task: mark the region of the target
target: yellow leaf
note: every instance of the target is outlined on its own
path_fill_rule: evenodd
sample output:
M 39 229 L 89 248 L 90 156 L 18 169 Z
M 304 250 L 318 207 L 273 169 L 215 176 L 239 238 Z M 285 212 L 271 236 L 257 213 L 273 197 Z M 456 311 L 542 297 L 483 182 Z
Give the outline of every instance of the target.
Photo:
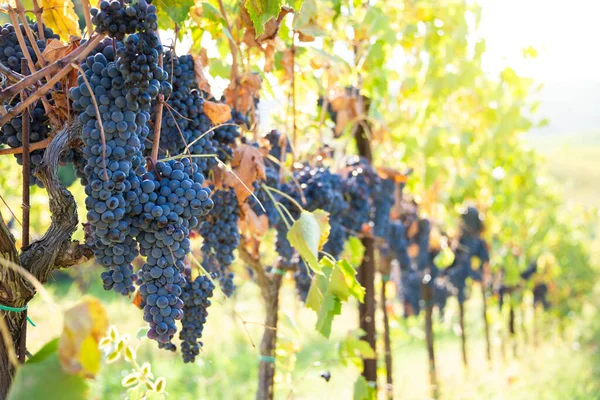
M 71 374 L 76 374 L 84 377 L 93 378 L 99 370 L 101 363 L 101 353 L 99 349 L 99 345 L 108 327 L 107 315 L 102 305 L 95 297 L 84 297 L 82 302 L 65 311 L 63 332 L 60 338 L 58 352 L 61 365 L 64 371 Z
M 59 35 L 65 43 L 72 36 L 82 36 L 79 27 L 79 18 L 75 12 L 72 0 L 41 0 L 41 6 L 43 10 L 42 17 L 46 26 L 52 29 L 55 33 Z

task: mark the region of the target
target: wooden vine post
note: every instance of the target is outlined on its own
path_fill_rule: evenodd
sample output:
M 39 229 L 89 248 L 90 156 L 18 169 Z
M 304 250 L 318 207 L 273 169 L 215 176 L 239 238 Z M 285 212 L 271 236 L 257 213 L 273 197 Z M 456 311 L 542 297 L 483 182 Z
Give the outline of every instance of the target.
M 389 323 L 389 319 L 387 309 L 386 286 L 390 276 L 391 268 L 391 259 L 380 253 L 380 263 L 382 267 L 380 270 L 381 278 L 381 282 L 380 305 L 383 316 L 384 332 L 384 345 L 385 355 L 386 377 L 386 392 L 388 398 L 393 398 L 393 365 L 391 344 Z
M 464 302 L 459 301 L 459 320 L 461 339 L 462 358 L 464 367 L 468 369 L 467 346 L 467 342 L 465 328 L 465 319 L 464 315 L 465 313 L 464 306 Z
M 487 309 L 487 302 L 485 286 L 485 279 L 483 276 L 480 288 L 481 286 L 482 306 L 482 314 L 484 325 L 484 330 L 486 346 L 486 357 L 488 362 L 491 366 L 492 359 L 491 352 L 490 331 L 489 326 L 489 321 Z
M 433 284 L 431 276 L 428 272 L 423 279 L 421 287 L 422 295 L 425 305 L 425 327 L 426 343 L 428 355 L 430 384 L 432 393 L 432 397 L 436 399 L 439 397 L 438 392 L 437 376 L 436 369 L 434 344 L 433 323 L 432 317 L 433 311 Z
M 374 239 L 370 237 L 365 237 L 361 240 L 364 247 L 363 258 L 357 274 L 358 281 L 365 289 L 365 293 L 364 302 L 359 304 L 359 326 L 365 333 L 364 341 L 365 339 L 375 352 L 375 357 L 371 359 L 364 359 L 364 368 L 362 374 L 368 382 L 376 387 L 377 385 L 377 366 L 375 312 L 376 307 L 375 300 L 375 246 Z M 373 160 L 371 144 L 365 130 L 365 124 L 360 123 L 355 126 L 355 140 L 359 155 L 363 157 L 371 164 Z M 359 98 L 361 94 L 357 94 Z
M 512 302 L 512 297 L 511 295 L 511 300 L 509 303 L 509 311 L 508 326 L 508 330 L 513 351 L 513 357 L 517 358 L 517 348 L 515 324 L 515 315 L 514 308 Z

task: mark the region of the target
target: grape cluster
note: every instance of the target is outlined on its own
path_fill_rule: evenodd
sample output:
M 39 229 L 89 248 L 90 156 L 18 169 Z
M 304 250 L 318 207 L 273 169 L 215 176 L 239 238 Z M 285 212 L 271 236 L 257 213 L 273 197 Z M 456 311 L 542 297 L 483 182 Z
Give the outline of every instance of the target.
M 34 143 L 41 141 L 47 138 L 50 131 L 49 121 L 41 101 L 34 103 L 33 107 L 30 111 L 29 120 L 30 121 L 29 142 Z M 5 144 L 12 148 L 18 148 L 23 146 L 23 116 L 22 115 L 12 119 L 1 128 L 0 143 Z M 36 184 L 41 187 L 41 183 L 33 174 L 36 166 L 40 164 L 44 154 L 44 150 L 35 150 L 30 153 L 30 164 L 32 168 L 30 170 L 30 185 Z M 20 166 L 23 162 L 23 154 L 16 154 L 15 157 Z
M 270 145 L 270 150 L 269 154 L 273 158 L 278 161 L 277 163 L 271 160 L 267 159 L 266 164 L 270 166 L 279 172 L 280 168 L 279 162 L 286 161 L 281 159 L 285 150 L 286 155 L 292 152 L 291 145 L 287 137 L 276 130 L 272 130 L 264 137 L 269 141 Z
M 203 111 L 204 103 L 203 95 L 199 90 L 195 78 L 193 57 L 189 55 L 177 56 L 171 51 L 164 53 L 164 70 L 169 73 L 172 87 L 172 92 L 167 100 L 167 104 L 163 111 L 163 115 L 160 144 L 161 154 L 177 155 L 182 154 L 189 145 L 188 153 L 192 155 L 202 155 L 217 154 L 216 143 L 213 137 L 212 124 Z M 206 175 L 217 165 L 215 157 L 192 157 L 198 165 L 202 173 Z
M 455 259 L 453 264 L 446 270 L 450 280 L 456 291 L 458 301 L 462 303 L 466 300 L 466 280 L 470 278 L 477 281 L 481 281 L 482 276 L 480 271 L 475 271 L 472 266 L 471 260 L 473 256 L 478 256 L 482 263 L 489 261 L 489 257 L 485 243 L 480 237 L 465 231 L 463 231 L 459 239 L 459 245 L 455 252 Z
M 92 8 L 90 11 L 92 18 L 92 23 L 96 26 L 95 30 L 99 33 L 107 34 L 119 40 L 123 40 L 126 34 L 158 29 L 156 9 L 151 0 L 137 0 L 134 4 L 132 0 L 102 0 L 99 4 L 99 8 Z
M 409 308 L 405 307 L 405 316 L 416 315 L 420 314 L 421 286 L 422 279 L 420 271 L 409 270 L 402 273 L 401 282 L 400 293 L 405 304 L 410 306 L 410 314 L 407 309 Z
M 342 213 L 340 223 L 345 227 L 352 232 L 361 232 L 363 225 L 369 221 L 370 215 L 370 203 L 369 205 L 370 190 L 368 182 L 361 168 L 351 170 L 343 182 L 344 190 L 344 195 L 350 206 L 347 212 Z
M 16 31 L 13 25 L 5 23 L 0 30 L 0 63 L 8 67 L 12 70 L 18 73 L 24 73 L 21 69 L 21 60 L 24 56 L 23 50 L 19 44 Z M 41 53 L 46 49 L 46 39 L 60 39 L 59 35 L 55 34 L 50 28 L 43 26 L 43 40 L 39 30 L 38 24 L 33 23 L 28 25 L 36 38 L 36 43 Z M 34 63 L 37 63 L 37 56 L 27 35 L 24 26 L 20 23 L 19 28 L 23 35 L 27 50 Z
M 215 206 L 213 210 L 199 226 L 199 232 L 204 240 L 202 247 L 202 251 L 205 257 L 205 266 L 211 272 L 215 272 L 221 281 L 221 290 L 228 296 L 232 294 L 234 288 L 232 282 L 233 276 L 227 271 L 234 259 L 233 253 L 236 249 L 240 240 L 240 235 L 238 227 L 239 213 L 239 208 L 237 198 L 234 190 L 230 188 L 224 188 L 214 192 L 212 199 Z
M 418 247 L 417 262 L 417 268 L 422 271 L 431 266 L 431 257 L 429 249 L 430 235 L 431 225 L 429 219 L 419 219 L 418 225 L 419 229 L 417 234 L 414 239 Z
M 21 60 L 24 56 L 23 51 L 18 42 L 16 30 L 12 24 L 4 24 L 0 30 L 0 63 L 19 73 L 23 73 L 21 66 Z M 37 101 L 31 106 L 29 115 L 30 129 L 29 143 L 35 143 L 46 139 L 50 130 L 49 121 L 41 101 Z M 12 119 L 0 129 L 0 143 L 12 148 L 17 148 L 23 145 L 22 137 L 23 131 L 23 119 L 22 115 Z M 45 150 L 36 150 L 30 153 L 30 163 L 31 167 L 30 184 L 36 184 L 42 186 L 41 182 L 33 175 L 36 166 L 40 164 Z M 20 24 L 18 28 L 23 34 L 28 53 L 35 64 L 38 60 L 32 44 L 26 34 L 25 26 Z M 30 24 L 29 27 L 36 38 L 36 44 L 42 53 L 46 47 L 46 41 L 41 38 L 38 24 Z M 42 31 L 44 39 L 56 39 L 60 38 L 51 29 L 44 26 Z M 16 154 L 15 157 L 19 165 L 22 165 L 22 154 Z M 8 108 L 15 105 L 19 102 L 18 98 L 12 101 Z
M 198 218 L 205 216 L 213 207 L 209 188 L 203 188 L 204 178 L 195 165 L 187 159 L 180 161 L 157 162 L 153 171 L 144 174 L 141 186 L 140 204 L 142 212 L 137 222 L 140 232 L 138 236 L 141 254 L 146 257 L 146 263 L 142 266 L 140 276 L 142 283 L 140 287 L 145 320 L 151 325 L 147 336 L 162 343 L 169 343 L 176 330 L 175 321 L 181 319 L 183 303 L 180 298 L 182 294 L 182 288 L 186 285 L 184 259 L 190 251 L 190 241 L 188 237 L 190 230 L 196 228 L 199 222 Z
M 214 140 L 217 145 L 217 156 L 222 162 L 226 162 L 232 158 L 233 156 L 232 144 L 234 144 L 236 139 L 240 136 L 240 129 L 235 123 L 233 119 L 224 122 L 226 123 L 214 129 Z
M 393 257 L 399 262 L 401 270 L 408 271 L 411 267 L 411 261 L 408 252 L 408 242 L 405 225 L 401 220 L 395 220 L 390 223 L 388 229 L 388 244 L 392 252 Z
M 390 211 L 394 203 L 395 187 L 395 182 L 391 179 L 379 179 L 373 196 L 373 202 L 374 214 L 373 219 L 374 227 L 373 232 L 375 236 L 384 237 L 387 231 L 390 217 Z
M 183 311 L 182 328 L 179 334 L 182 356 L 185 363 L 194 362 L 200 351 L 203 343 L 198 340 L 202 337 L 203 329 L 208 313 L 207 309 L 211 304 L 210 297 L 211 299 L 215 287 L 212 281 L 206 276 L 201 275 L 192 281 L 190 276 L 183 290 L 182 299 L 184 304 Z
M 77 80 L 78 86 L 72 88 L 69 94 L 73 102 L 73 108 L 80 113 L 79 120 L 82 124 L 83 152 L 86 164 L 83 170 L 88 184 L 85 188 L 88 221 L 92 224 L 92 231 L 95 241 L 96 257 L 111 270 L 102 274 L 104 286 L 126 295 L 133 292 L 132 271 L 131 263 L 137 254 L 134 238 L 137 233 L 132 222 L 132 209 L 139 183 L 136 175 L 145 172 L 142 155 L 143 144 L 140 139 L 147 136 L 148 129 L 146 123 L 150 117 L 147 112 L 135 112 L 129 108 L 124 89 L 124 81 L 114 60 L 115 55 L 112 46 L 103 42 L 104 47 L 97 54 L 88 57 L 81 67 L 87 81 L 80 75 Z M 96 108 L 92 101 L 92 93 L 95 95 L 100 115 L 96 114 Z
M 540 284 L 536 284 L 533 290 L 534 300 L 534 305 L 536 305 L 541 304 L 546 311 L 550 306 L 550 304 L 547 298 L 548 290 L 548 286 L 544 283 L 538 283 Z

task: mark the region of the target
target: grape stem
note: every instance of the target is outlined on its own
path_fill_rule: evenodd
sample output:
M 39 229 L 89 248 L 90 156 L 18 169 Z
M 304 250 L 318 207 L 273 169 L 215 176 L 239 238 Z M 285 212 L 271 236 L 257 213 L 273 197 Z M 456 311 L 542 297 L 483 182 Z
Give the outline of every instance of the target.
M 160 146 L 160 138 L 162 121 L 162 117 L 165 99 L 163 94 L 159 94 L 158 99 L 156 110 L 156 117 L 154 127 L 154 133 L 152 149 L 151 154 L 151 160 L 153 165 L 155 165 L 157 160 Z M 163 55 L 160 53 L 158 63 L 161 70 L 163 66 Z
M 262 186 L 263 188 L 264 189 L 268 191 L 272 191 L 284 197 L 294 204 L 298 209 L 301 213 L 305 210 L 303 208 L 297 201 L 287 194 L 277 189 L 268 186 L 263 184 Z

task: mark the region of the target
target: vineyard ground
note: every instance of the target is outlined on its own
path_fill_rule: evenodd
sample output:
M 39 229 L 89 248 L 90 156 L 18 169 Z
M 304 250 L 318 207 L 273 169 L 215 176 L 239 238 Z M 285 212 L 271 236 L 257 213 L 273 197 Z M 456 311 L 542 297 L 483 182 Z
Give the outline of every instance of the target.
M 468 325 L 471 368 L 466 376 L 461 366 L 460 343 L 456 333 L 457 316 L 451 303 L 444 323 L 438 325 L 437 358 L 443 399 L 600 399 L 600 354 L 597 346 L 547 337 L 537 350 L 530 345 L 518 349 L 521 357 L 502 362 L 499 334 L 502 323 L 494 308 L 491 313 L 494 335 L 494 363 L 491 374 L 485 358 L 481 323 Z M 150 341 L 144 341 L 138 349 L 138 361 L 151 361 L 154 373 L 167 378 L 167 389 L 173 399 L 252 399 L 256 382 L 257 351 L 252 344 L 260 343 L 262 314 L 256 286 L 251 283 L 241 287 L 235 301 L 217 300 L 211 308 L 204 339 L 204 354 L 195 365 L 183 364 L 178 355 L 160 351 Z M 283 309 L 289 317 L 282 318 L 282 333 L 288 344 L 299 348 L 295 369 L 291 375 L 279 369 L 277 386 L 278 399 L 352 399 L 351 387 L 348 383 L 356 378 L 355 369 L 341 366 L 336 361 L 335 339 L 339 339 L 355 326 L 355 307 L 346 307 L 329 343 L 312 329 L 315 315 L 293 301 L 294 287 L 288 283 L 283 288 Z M 426 355 L 420 319 L 407 323 L 398 317 L 402 310 L 394 310 L 396 314 L 392 324 L 395 390 L 396 398 L 411 399 L 428 399 Z M 35 352 L 48 340 L 61 332 L 62 322 L 38 296 L 30 306 L 30 314 L 38 327 L 27 330 L 30 351 Z M 87 292 L 102 298 L 112 322 L 118 327 L 120 333 L 134 336 L 141 325 L 141 318 L 133 317 L 133 306 L 125 300 L 94 286 Z M 104 367 L 94 387 L 95 398 L 118 399 L 123 391 L 121 380 L 126 373 L 123 361 Z M 61 307 L 79 300 L 82 294 L 76 285 L 60 284 L 50 286 L 51 293 Z M 467 307 L 467 319 L 478 322 L 480 299 L 474 294 Z M 328 369 L 332 376 L 329 384 L 318 375 Z M 290 320 L 302 321 L 303 330 L 297 330 Z M 279 367 L 290 359 L 279 353 Z M 600 328 L 595 337 L 600 339 Z

